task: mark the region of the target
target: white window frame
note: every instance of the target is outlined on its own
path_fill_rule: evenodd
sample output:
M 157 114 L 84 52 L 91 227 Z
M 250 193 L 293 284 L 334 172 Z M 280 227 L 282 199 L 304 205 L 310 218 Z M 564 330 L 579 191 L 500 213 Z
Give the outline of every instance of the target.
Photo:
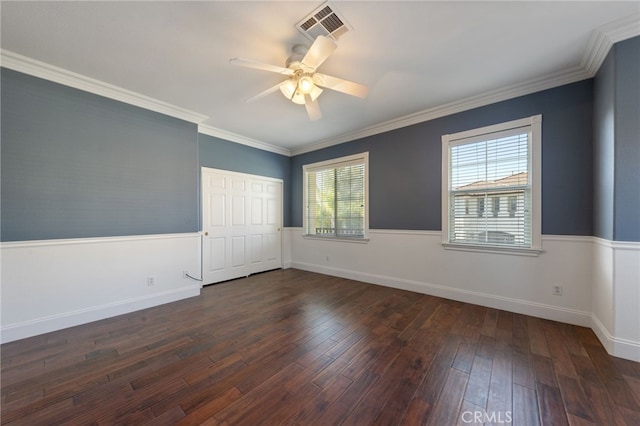
M 535 256 L 542 252 L 541 233 L 541 145 L 542 115 L 536 115 L 530 117 L 442 136 L 442 244 L 445 249 L 512 254 Z M 528 127 L 530 134 L 530 151 L 528 156 L 531 191 L 531 247 L 513 247 L 500 245 L 480 244 L 468 244 L 457 242 L 450 242 L 449 215 L 450 200 L 449 187 L 450 172 L 449 168 L 450 160 L 450 147 L 464 139 L 475 140 L 482 140 L 484 136 L 493 133 L 502 132 L 524 127 Z
M 304 238 L 326 241 L 338 241 L 362 243 L 368 242 L 369 226 L 369 152 L 361 153 L 323 161 L 305 165 L 303 165 L 303 234 Z M 349 165 L 350 164 L 364 163 L 365 208 L 364 215 L 364 237 L 355 237 L 319 236 L 308 233 L 308 211 L 309 207 L 308 198 L 308 173 L 318 171 Z

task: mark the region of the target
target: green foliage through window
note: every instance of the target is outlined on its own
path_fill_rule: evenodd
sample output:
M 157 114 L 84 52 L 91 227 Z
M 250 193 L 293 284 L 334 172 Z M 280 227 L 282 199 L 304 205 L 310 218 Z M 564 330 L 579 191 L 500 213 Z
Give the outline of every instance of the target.
M 365 162 L 364 158 L 359 161 L 337 162 L 335 167 L 320 167 L 316 169 L 311 164 L 306 171 L 306 234 L 324 237 L 364 238 L 366 222 L 366 175 Z

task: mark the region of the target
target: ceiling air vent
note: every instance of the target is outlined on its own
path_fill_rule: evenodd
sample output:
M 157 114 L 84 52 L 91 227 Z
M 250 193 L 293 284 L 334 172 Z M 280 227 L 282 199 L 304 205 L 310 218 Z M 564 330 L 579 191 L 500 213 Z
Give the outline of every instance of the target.
M 343 35 L 352 29 L 344 17 L 336 9 L 334 6 L 328 2 L 323 4 L 297 24 L 296 28 L 308 38 L 313 41 L 317 36 L 321 35 L 329 37 L 336 40 Z

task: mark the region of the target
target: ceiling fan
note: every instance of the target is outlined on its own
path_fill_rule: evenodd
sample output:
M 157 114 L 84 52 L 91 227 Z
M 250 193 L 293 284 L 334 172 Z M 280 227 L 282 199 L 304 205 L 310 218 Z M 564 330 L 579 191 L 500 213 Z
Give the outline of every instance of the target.
M 314 121 L 321 118 L 321 113 L 317 98 L 323 92 L 322 88 L 330 89 L 361 98 L 365 98 L 369 92 L 367 86 L 339 78 L 316 72 L 317 68 L 334 52 L 337 46 L 334 41 L 324 36 L 318 36 L 310 47 L 300 44 L 293 45 L 291 56 L 287 59 L 285 68 L 248 59 L 238 58 L 231 58 L 230 62 L 235 65 L 258 69 L 278 73 L 289 77 L 288 79 L 248 99 L 247 102 L 252 102 L 278 90 L 288 99 L 297 104 L 305 105 L 309 118 Z

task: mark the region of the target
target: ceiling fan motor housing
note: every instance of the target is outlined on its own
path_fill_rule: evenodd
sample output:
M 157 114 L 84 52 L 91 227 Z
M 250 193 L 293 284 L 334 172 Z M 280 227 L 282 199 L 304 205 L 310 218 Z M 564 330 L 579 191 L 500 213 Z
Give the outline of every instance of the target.
M 297 44 L 292 47 L 291 51 L 292 51 L 291 55 L 287 59 L 285 65 L 288 68 L 294 69 L 301 68 L 301 65 L 296 66 L 296 63 L 300 64 L 300 63 L 308 51 L 310 47 L 304 44 Z

